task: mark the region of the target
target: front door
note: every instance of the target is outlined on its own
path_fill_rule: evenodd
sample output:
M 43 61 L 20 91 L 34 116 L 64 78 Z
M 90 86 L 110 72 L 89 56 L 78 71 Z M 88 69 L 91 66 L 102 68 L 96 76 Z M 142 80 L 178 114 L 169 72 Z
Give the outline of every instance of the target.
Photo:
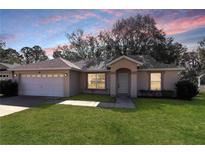
M 128 73 L 125 72 L 124 74 L 124 72 L 122 73 L 119 72 L 118 75 L 118 86 L 117 84 L 118 88 L 118 94 L 121 95 L 119 94 L 124 95 L 128 95 L 129 93 L 129 83 L 128 79 L 129 79 Z

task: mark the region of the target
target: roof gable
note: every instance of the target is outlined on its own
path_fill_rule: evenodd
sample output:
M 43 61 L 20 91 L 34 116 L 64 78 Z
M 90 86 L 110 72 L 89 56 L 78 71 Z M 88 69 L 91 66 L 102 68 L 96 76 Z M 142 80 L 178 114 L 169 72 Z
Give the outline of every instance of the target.
M 17 63 L 12 64 L 6 63 L 0 63 L 0 65 L 4 66 L 6 68 L 11 68 L 21 65 L 19 64 L 15 64 Z
M 135 63 L 140 66 L 141 65 L 143 65 L 143 63 L 137 60 L 124 55 L 122 56 L 121 56 L 113 60 L 106 65 L 109 66 L 117 62 L 118 61 L 123 60 L 121 59 L 126 59 L 130 61 Z

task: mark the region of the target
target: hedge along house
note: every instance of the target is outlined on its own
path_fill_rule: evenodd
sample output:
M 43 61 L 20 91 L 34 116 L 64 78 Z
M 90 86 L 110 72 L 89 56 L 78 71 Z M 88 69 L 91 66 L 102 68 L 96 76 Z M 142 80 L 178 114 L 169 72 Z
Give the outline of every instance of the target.
M 59 58 L 46 61 L 40 62 L 34 64 L 22 65 L 9 70 L 14 71 L 14 78 L 19 84 L 19 95 L 47 96 L 71 96 L 83 92 L 83 93 L 108 94 L 112 96 L 123 95 L 131 96 L 132 97 L 136 97 L 140 95 L 139 90 L 152 90 L 156 91 L 167 90 L 175 90 L 175 84 L 178 80 L 178 73 L 184 69 L 177 66 L 173 64 L 165 64 L 159 63 L 149 56 L 121 56 L 111 60 L 98 62 L 98 61 L 83 60 L 73 63 L 69 61 Z

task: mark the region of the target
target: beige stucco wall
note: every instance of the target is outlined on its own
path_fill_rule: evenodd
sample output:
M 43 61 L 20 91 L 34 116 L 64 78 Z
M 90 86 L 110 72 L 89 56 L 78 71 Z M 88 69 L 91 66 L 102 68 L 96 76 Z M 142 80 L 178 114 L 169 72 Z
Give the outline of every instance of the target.
M 149 90 L 149 73 L 146 71 L 138 71 L 137 74 L 138 76 L 137 81 L 138 85 L 137 89 L 140 90 Z
M 19 91 L 19 95 L 22 95 L 21 80 L 21 75 L 24 74 L 36 74 L 40 73 L 41 74 L 54 74 L 58 73 L 59 74 L 67 74 L 67 76 L 64 76 L 64 96 L 70 96 L 69 79 L 69 70 L 59 70 L 53 71 L 49 70 L 33 71 L 34 70 L 30 71 L 26 70 L 28 71 L 14 71 L 14 73 L 16 76 L 15 75 L 14 80 L 18 82 L 18 86 L 19 90 L 17 91 Z
M 168 71 L 140 71 L 139 69 L 138 74 L 138 90 L 149 90 L 150 86 L 149 88 L 150 82 L 150 73 L 154 72 L 158 72 L 162 73 L 162 90 L 175 90 L 175 84 L 179 79 L 178 80 L 178 75 L 180 71 L 166 70 Z
M 178 77 L 179 71 L 165 71 L 164 74 L 163 79 L 164 77 L 164 88 L 163 86 L 164 90 L 175 90 L 175 86 L 176 82 L 180 79 Z
M 18 75 L 14 78 L 19 82 L 19 92 L 21 92 L 21 87 L 20 83 L 21 79 L 21 74 L 30 74 L 43 73 L 47 74 L 60 73 L 64 74 L 67 73 L 67 75 L 64 79 L 64 90 L 65 96 L 68 96 L 77 94 L 81 92 L 87 93 L 106 94 L 117 95 L 117 90 L 116 86 L 117 78 L 117 70 L 121 68 L 127 68 L 131 71 L 130 82 L 130 94 L 133 98 L 137 96 L 137 91 L 140 90 L 149 90 L 149 85 L 150 83 L 149 78 L 149 74 L 154 71 L 145 71 L 137 70 L 137 64 L 132 62 L 125 59 L 123 59 L 111 65 L 111 72 L 106 72 L 106 89 L 104 90 L 91 90 L 87 89 L 87 73 L 83 72 L 71 71 L 67 70 L 51 71 L 15 71 L 14 74 Z M 175 90 L 175 84 L 178 80 L 178 75 L 179 71 L 159 71 L 162 72 L 162 82 L 163 87 L 161 87 L 165 90 Z
M 126 68 L 132 71 L 137 71 L 137 64 L 124 58 L 125 59 L 122 59 L 112 64 L 111 64 L 110 68 L 111 66 L 111 70 L 109 71 L 113 72 L 117 71 L 117 70 L 122 68 Z
M 76 94 L 80 93 L 80 72 L 74 71 L 71 70 L 69 74 L 69 77 L 70 81 L 69 79 L 70 85 L 70 96 L 76 95 Z

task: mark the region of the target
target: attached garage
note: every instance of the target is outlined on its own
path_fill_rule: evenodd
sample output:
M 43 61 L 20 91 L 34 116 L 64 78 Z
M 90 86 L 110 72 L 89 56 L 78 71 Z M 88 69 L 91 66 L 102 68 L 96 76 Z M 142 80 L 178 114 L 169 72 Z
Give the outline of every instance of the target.
M 17 82 L 18 82 L 19 86 L 19 95 L 38 96 L 48 96 L 59 97 L 70 96 L 75 94 L 79 92 L 79 88 L 71 88 L 74 84 L 77 85 L 80 81 L 79 77 L 80 68 L 77 66 L 68 61 L 61 58 L 56 58 L 58 59 L 54 59 L 40 62 L 32 64 L 23 65 L 13 68 L 12 71 L 14 71 L 14 77 Z
M 22 95 L 39 96 L 55 96 L 60 97 L 64 96 L 64 75 L 62 74 L 22 74 L 20 79 L 21 87 L 21 93 Z

